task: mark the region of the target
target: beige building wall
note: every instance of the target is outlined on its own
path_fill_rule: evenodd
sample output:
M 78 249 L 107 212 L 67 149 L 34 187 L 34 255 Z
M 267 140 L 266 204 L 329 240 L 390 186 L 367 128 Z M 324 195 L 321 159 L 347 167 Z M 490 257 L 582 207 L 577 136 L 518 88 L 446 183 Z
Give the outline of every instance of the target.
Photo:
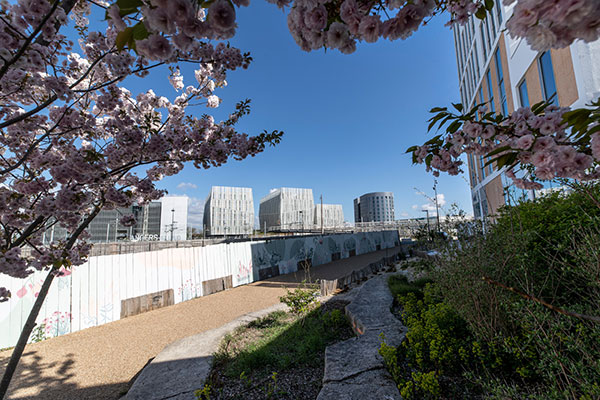
M 573 104 L 579 98 L 574 70 L 572 57 L 570 48 L 563 48 L 565 49 L 553 50 L 551 51 L 551 55 L 554 73 L 557 89 L 558 100 L 561 107 L 567 107 Z
M 529 106 L 538 103 L 544 99 L 542 78 L 540 73 L 539 60 L 543 53 L 538 53 L 532 50 L 523 39 L 513 38 L 504 34 L 505 22 L 511 17 L 514 7 L 510 6 L 502 6 L 487 15 L 488 22 L 472 18 L 466 25 L 454 27 L 454 35 L 461 97 L 466 109 L 481 102 L 479 93 L 482 92 L 484 102 L 488 103 L 490 89 L 493 96 L 493 106 L 496 113 L 502 113 L 502 107 L 495 54 L 499 51 L 506 98 L 506 109 L 509 114 L 522 106 L 519 87 L 522 82 L 526 81 Z M 583 107 L 600 96 L 600 41 L 585 43 L 579 41 L 566 48 L 550 51 L 558 104 L 563 107 Z M 480 156 L 468 157 L 469 178 L 475 214 L 493 214 L 505 202 L 504 187 L 510 185 L 511 181 L 505 177 L 503 172 L 487 166 L 482 169 Z M 488 70 L 490 74 L 491 88 L 488 88 L 487 76 Z M 523 193 L 531 198 L 533 193 Z M 481 72 L 473 75 L 472 70 Z

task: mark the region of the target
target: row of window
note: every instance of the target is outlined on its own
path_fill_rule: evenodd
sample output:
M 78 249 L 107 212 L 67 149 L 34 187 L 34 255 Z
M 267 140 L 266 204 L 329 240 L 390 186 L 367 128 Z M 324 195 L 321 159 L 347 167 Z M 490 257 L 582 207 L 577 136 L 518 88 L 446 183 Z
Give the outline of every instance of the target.
M 555 79 L 550 51 L 541 54 L 537 61 L 543 99 L 553 104 L 558 105 L 558 100 Z M 504 116 L 508 116 L 508 109 L 503 70 L 501 57 L 499 48 L 497 48 L 494 55 L 497 79 L 497 85 L 500 98 L 501 111 Z M 469 163 L 471 168 L 471 185 L 474 187 L 479 182 L 475 173 L 475 167 L 479 172 L 480 182 L 493 172 L 492 164 L 485 165 L 490 159 L 479 156 L 479 165 L 476 166 L 473 156 L 469 154 Z M 491 72 L 489 68 L 486 73 L 486 80 L 488 92 L 488 101 L 484 101 L 483 86 L 479 87 L 479 103 L 489 105 L 490 111 L 495 112 L 495 106 L 492 85 Z M 521 106 L 526 107 L 530 106 L 526 80 L 524 79 L 517 87 Z
M 246 200 L 247 198 L 247 194 L 246 193 L 226 192 L 220 192 L 214 193 L 213 191 L 213 196 L 211 196 L 215 199 L 219 199 L 223 200 L 227 199 L 242 200 Z
M 537 60 L 539 74 L 539 78 L 541 85 L 543 99 L 557 106 L 559 105 L 558 100 L 556 85 L 551 55 L 551 52 L 544 52 Z M 523 107 L 528 107 L 530 104 L 526 80 L 525 79 L 518 85 L 518 89 L 520 104 Z
M 479 27 L 480 40 L 475 40 L 475 31 L 476 33 L 473 16 L 463 29 L 459 28 L 454 30 L 455 41 L 457 52 L 457 61 L 459 69 L 459 77 L 462 102 L 467 105 L 475 93 L 475 88 L 481 76 L 480 71 L 480 66 L 485 65 L 493 45 L 495 42 L 502 23 L 502 14 L 500 2 L 495 2 L 496 6 L 493 12 L 484 20 L 480 22 Z M 482 65 L 479 61 L 479 45 L 476 44 L 480 42 L 481 50 L 483 56 Z

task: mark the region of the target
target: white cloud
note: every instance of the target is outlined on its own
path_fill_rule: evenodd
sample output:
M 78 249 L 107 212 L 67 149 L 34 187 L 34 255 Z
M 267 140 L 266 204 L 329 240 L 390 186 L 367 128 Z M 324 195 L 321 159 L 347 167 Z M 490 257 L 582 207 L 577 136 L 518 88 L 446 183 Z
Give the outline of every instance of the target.
M 203 225 L 203 221 L 204 205 L 205 201 L 201 199 L 193 197 L 190 197 L 188 205 L 188 226 L 194 227 L 198 229 L 202 229 Z
M 412 205 L 412 209 L 415 210 L 416 210 L 420 207 L 419 206 L 415 204 L 416 205 Z
M 177 188 L 181 190 L 192 189 L 197 189 L 197 185 L 192 183 L 187 182 L 183 182 L 179 184 L 178 183 Z
M 435 201 L 430 201 L 427 203 L 422 205 L 421 208 L 423 210 L 427 210 L 434 213 L 436 212 L 436 206 L 434 202 Z M 438 194 L 437 197 L 438 206 L 440 209 L 446 204 L 445 195 L 443 194 Z M 414 210 L 414 205 L 413 208 Z
M 410 215 L 406 212 L 401 212 L 400 215 L 402 217 L 407 217 Z

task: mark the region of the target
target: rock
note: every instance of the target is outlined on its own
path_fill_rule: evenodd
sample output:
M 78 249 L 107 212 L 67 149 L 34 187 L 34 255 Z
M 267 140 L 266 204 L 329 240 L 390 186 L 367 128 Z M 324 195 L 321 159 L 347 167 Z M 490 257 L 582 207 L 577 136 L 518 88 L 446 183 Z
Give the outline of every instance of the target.
M 400 400 L 402 399 L 395 383 L 384 368 L 378 370 L 362 372 L 358 375 L 347 379 L 342 382 L 332 382 L 324 385 L 316 400 Z
M 398 389 L 385 367 L 383 359 L 378 352 L 382 341 L 381 334 L 383 334 L 388 345 L 398 346 L 404 340 L 406 329 L 399 320 L 394 317 L 390 310 L 393 303 L 393 297 L 389 291 L 387 284 L 388 274 L 370 279 L 360 287 L 351 302 L 345 309 L 350 320 L 357 337 L 327 347 L 325 357 L 324 385 L 316 400 L 361 400 L 365 399 L 390 400 L 401 399 Z

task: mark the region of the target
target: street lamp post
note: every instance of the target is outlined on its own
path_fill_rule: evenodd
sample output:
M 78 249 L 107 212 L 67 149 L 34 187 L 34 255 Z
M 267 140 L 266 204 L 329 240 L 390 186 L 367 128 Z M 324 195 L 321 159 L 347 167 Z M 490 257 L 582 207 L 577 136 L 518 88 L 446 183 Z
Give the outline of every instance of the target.
M 171 241 L 175 240 L 174 239 L 174 231 L 175 225 L 174 216 L 175 210 L 174 208 L 170 211 L 172 212 L 172 216 L 171 229 L 170 227 L 171 233 Z
M 423 210 L 421 211 L 426 212 L 427 220 L 427 224 L 428 240 L 430 236 L 430 231 L 429 214 L 429 210 Z
M 438 200 L 437 191 L 437 181 L 438 180 L 434 179 L 434 184 L 433 188 L 435 197 L 436 215 L 437 223 L 437 230 L 439 233 L 440 229 L 439 210 Z

